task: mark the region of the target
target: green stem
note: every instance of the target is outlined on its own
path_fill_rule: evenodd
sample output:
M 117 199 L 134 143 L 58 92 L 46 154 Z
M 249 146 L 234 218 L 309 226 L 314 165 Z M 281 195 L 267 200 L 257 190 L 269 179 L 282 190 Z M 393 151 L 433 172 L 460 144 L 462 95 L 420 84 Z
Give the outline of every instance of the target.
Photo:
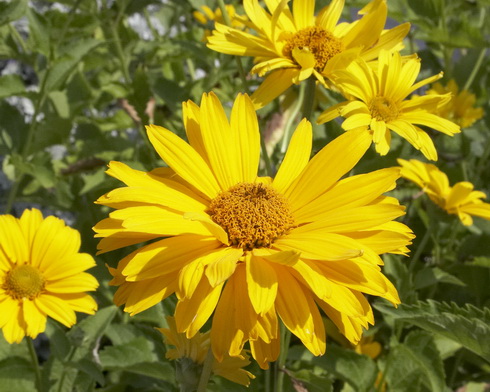
M 431 231 L 433 225 L 431 221 L 428 228 L 427 227 L 423 238 L 422 239 L 413 257 L 411 258 L 409 268 L 410 271 L 413 272 L 415 268 L 415 266 L 421 255 L 427 243 L 431 236 Z
M 14 27 L 10 24 L 8 24 L 8 26 L 9 30 L 15 41 L 17 41 L 22 48 L 22 50 L 24 53 L 28 53 L 28 48 L 24 40 L 15 27 Z
M 314 111 L 315 96 L 316 90 L 316 80 L 314 77 L 310 77 L 306 82 L 306 89 L 304 98 L 303 111 L 303 117 L 307 119 L 307 120 L 311 122 L 311 118 Z
M 476 76 L 482 65 L 487 52 L 487 48 L 483 48 L 485 49 L 482 49 L 476 61 L 470 74 L 466 80 L 463 90 L 469 90 Z
M 284 324 L 281 324 L 281 331 L 280 353 L 279 358 L 277 364 L 277 370 L 275 386 L 275 392 L 283 392 L 284 377 L 285 373 L 283 370 L 285 366 L 286 361 L 291 337 L 291 332 L 286 328 Z
M 26 341 L 29 352 L 34 370 L 35 371 L 36 387 L 37 391 L 41 392 L 42 390 L 42 384 L 41 373 L 38 358 L 33 343 L 32 338 L 31 338 L 27 336 Z
M 62 392 L 63 388 L 64 380 L 66 376 L 66 363 L 67 363 L 71 362 L 74 356 L 76 351 L 76 347 L 72 346 L 70 349 L 70 352 L 66 360 L 67 361 L 63 361 L 62 366 L 62 371 L 61 376 L 59 380 L 57 392 Z
M 210 347 L 206 358 L 204 362 L 197 390 L 197 392 L 205 392 L 208 383 L 212 372 L 212 367 L 214 359 L 214 356 Z
M 293 124 L 296 120 L 298 114 L 301 108 L 304 107 L 304 102 L 303 104 L 305 94 L 306 84 L 304 83 L 300 85 L 299 94 L 295 104 L 293 107 L 285 125 L 285 128 L 280 150 L 281 154 L 285 154 L 288 145 L 293 131 Z

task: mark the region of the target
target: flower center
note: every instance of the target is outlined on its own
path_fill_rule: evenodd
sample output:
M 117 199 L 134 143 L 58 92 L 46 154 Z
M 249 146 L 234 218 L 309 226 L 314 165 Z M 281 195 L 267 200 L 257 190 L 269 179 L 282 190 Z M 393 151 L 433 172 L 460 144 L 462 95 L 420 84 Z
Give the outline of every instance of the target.
M 369 105 L 369 109 L 372 117 L 379 121 L 389 122 L 397 118 L 399 114 L 398 106 L 384 97 L 378 96 L 371 101 Z
M 334 56 L 343 50 L 342 42 L 329 32 L 317 26 L 311 26 L 298 31 L 297 33 L 287 38 L 283 50 L 283 54 L 293 60 L 292 53 L 294 48 L 309 50 L 314 56 L 316 61 L 315 65 L 315 69 L 321 72 L 324 68 L 327 62 Z
M 294 225 L 294 220 L 290 211 L 286 198 L 269 186 L 261 183 L 240 183 L 221 193 L 211 201 L 208 212 L 212 219 L 226 231 L 232 245 L 248 250 L 258 247 L 269 247 L 275 239 L 287 233 Z
M 25 264 L 15 267 L 7 273 L 2 287 L 13 299 L 21 299 L 25 298 L 32 299 L 39 295 L 43 291 L 45 282 L 43 277 L 38 270 L 30 265 Z

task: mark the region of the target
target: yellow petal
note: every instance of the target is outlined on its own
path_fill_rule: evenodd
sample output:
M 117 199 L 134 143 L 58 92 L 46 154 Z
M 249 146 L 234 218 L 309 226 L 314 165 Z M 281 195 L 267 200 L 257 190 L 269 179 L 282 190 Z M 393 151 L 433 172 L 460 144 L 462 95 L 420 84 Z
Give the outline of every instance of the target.
M 37 307 L 33 301 L 27 300 L 23 302 L 23 309 L 24 319 L 26 322 L 26 335 L 34 339 L 42 332 L 44 332 L 46 328 L 46 314 L 39 309 Z
M 316 25 L 323 27 L 326 31 L 332 32 L 337 24 L 340 18 L 342 11 L 344 7 L 344 0 L 332 0 L 328 6 L 323 8 L 319 13 L 316 20 Z
M 70 327 L 76 323 L 76 316 L 74 311 L 64 303 L 61 299 L 56 296 L 46 293 L 34 299 L 36 307 L 42 312 L 52 318 L 58 321 L 67 327 Z
M 251 96 L 252 101 L 256 110 L 261 108 L 276 98 L 286 90 L 293 84 L 293 79 L 299 75 L 299 70 L 295 68 L 287 68 L 273 71 L 270 75 L 267 76 L 256 91 Z
M 208 279 L 211 286 L 214 287 L 221 284 L 229 278 L 233 273 L 237 265 L 238 260 L 243 254 L 243 250 L 235 248 L 228 247 L 220 250 L 213 253 L 214 260 L 210 262 L 207 266 L 205 273 Z
M 274 303 L 276 297 L 278 284 L 277 277 L 274 268 L 264 259 L 252 256 L 246 258 L 246 275 L 248 290 L 248 294 L 253 307 L 256 313 L 262 316 L 270 310 Z
M 48 280 L 45 287 L 48 292 L 53 293 L 78 293 L 86 291 L 93 291 L 99 286 L 98 282 L 96 278 L 90 274 L 86 273 L 79 273 L 72 276 L 67 277 L 57 280 Z
M 346 132 L 332 141 L 313 157 L 303 171 L 300 177 L 284 192 L 288 199 L 293 210 L 298 209 L 307 204 L 323 193 L 357 164 L 371 143 L 371 137 L 369 133 L 363 130 Z
M 207 228 L 209 232 L 216 237 L 216 239 L 226 245 L 229 245 L 228 236 L 224 229 L 213 221 L 210 216 L 205 213 L 197 212 L 188 212 L 183 215 L 184 219 L 188 219 L 192 221 L 196 221 L 200 222 Z
M 311 26 L 313 22 L 315 5 L 315 0 L 305 0 L 299 1 L 295 0 L 293 3 L 293 15 L 295 24 L 297 31 L 305 28 Z
M 276 175 L 273 181 L 273 186 L 281 193 L 283 193 L 302 171 L 309 161 L 311 153 L 312 141 L 312 130 L 311 123 L 304 118 L 299 124 L 292 136 L 288 149 Z
M 147 127 L 148 136 L 151 142 L 162 159 L 182 178 L 204 194 L 210 199 L 214 198 L 220 190 L 218 183 L 206 162 L 193 148 L 176 135 L 163 127 L 152 125 Z

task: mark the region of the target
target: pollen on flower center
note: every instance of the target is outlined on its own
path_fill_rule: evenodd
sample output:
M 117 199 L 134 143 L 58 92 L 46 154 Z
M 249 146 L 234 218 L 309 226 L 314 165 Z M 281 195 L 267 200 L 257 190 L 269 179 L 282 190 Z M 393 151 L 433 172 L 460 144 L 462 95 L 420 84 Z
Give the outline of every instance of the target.
M 259 247 L 269 247 L 275 239 L 287 233 L 294 225 L 294 220 L 290 211 L 286 198 L 269 186 L 261 183 L 240 183 L 221 193 L 211 201 L 208 212 L 212 219 L 226 231 L 232 245 L 249 250 Z
M 292 52 L 294 48 L 305 49 L 309 50 L 314 56 L 316 61 L 315 66 L 315 70 L 322 71 L 329 60 L 338 53 L 342 52 L 343 48 L 342 42 L 331 33 L 318 26 L 311 26 L 298 31 L 297 33 L 287 38 L 283 51 L 284 55 L 292 59 Z
M 399 111 L 397 105 L 384 97 L 379 96 L 376 97 L 370 102 L 369 107 L 372 117 L 379 121 L 387 122 L 395 119 L 399 116 Z
M 22 299 L 24 298 L 33 299 L 43 291 L 44 287 L 45 281 L 41 273 L 35 268 L 28 264 L 15 267 L 7 273 L 2 287 L 13 299 Z

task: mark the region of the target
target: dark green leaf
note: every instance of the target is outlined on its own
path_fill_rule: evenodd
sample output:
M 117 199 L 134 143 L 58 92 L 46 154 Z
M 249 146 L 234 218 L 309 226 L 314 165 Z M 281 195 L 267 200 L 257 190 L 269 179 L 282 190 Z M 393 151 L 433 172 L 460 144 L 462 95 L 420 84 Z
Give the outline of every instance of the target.
M 14 1 L 0 2 L 0 26 L 9 23 L 18 19 L 25 15 L 27 8 L 28 0 L 16 0 Z
M 0 98 L 3 98 L 15 95 L 20 95 L 25 91 L 25 87 L 23 82 L 19 75 L 11 74 L 0 77 Z

